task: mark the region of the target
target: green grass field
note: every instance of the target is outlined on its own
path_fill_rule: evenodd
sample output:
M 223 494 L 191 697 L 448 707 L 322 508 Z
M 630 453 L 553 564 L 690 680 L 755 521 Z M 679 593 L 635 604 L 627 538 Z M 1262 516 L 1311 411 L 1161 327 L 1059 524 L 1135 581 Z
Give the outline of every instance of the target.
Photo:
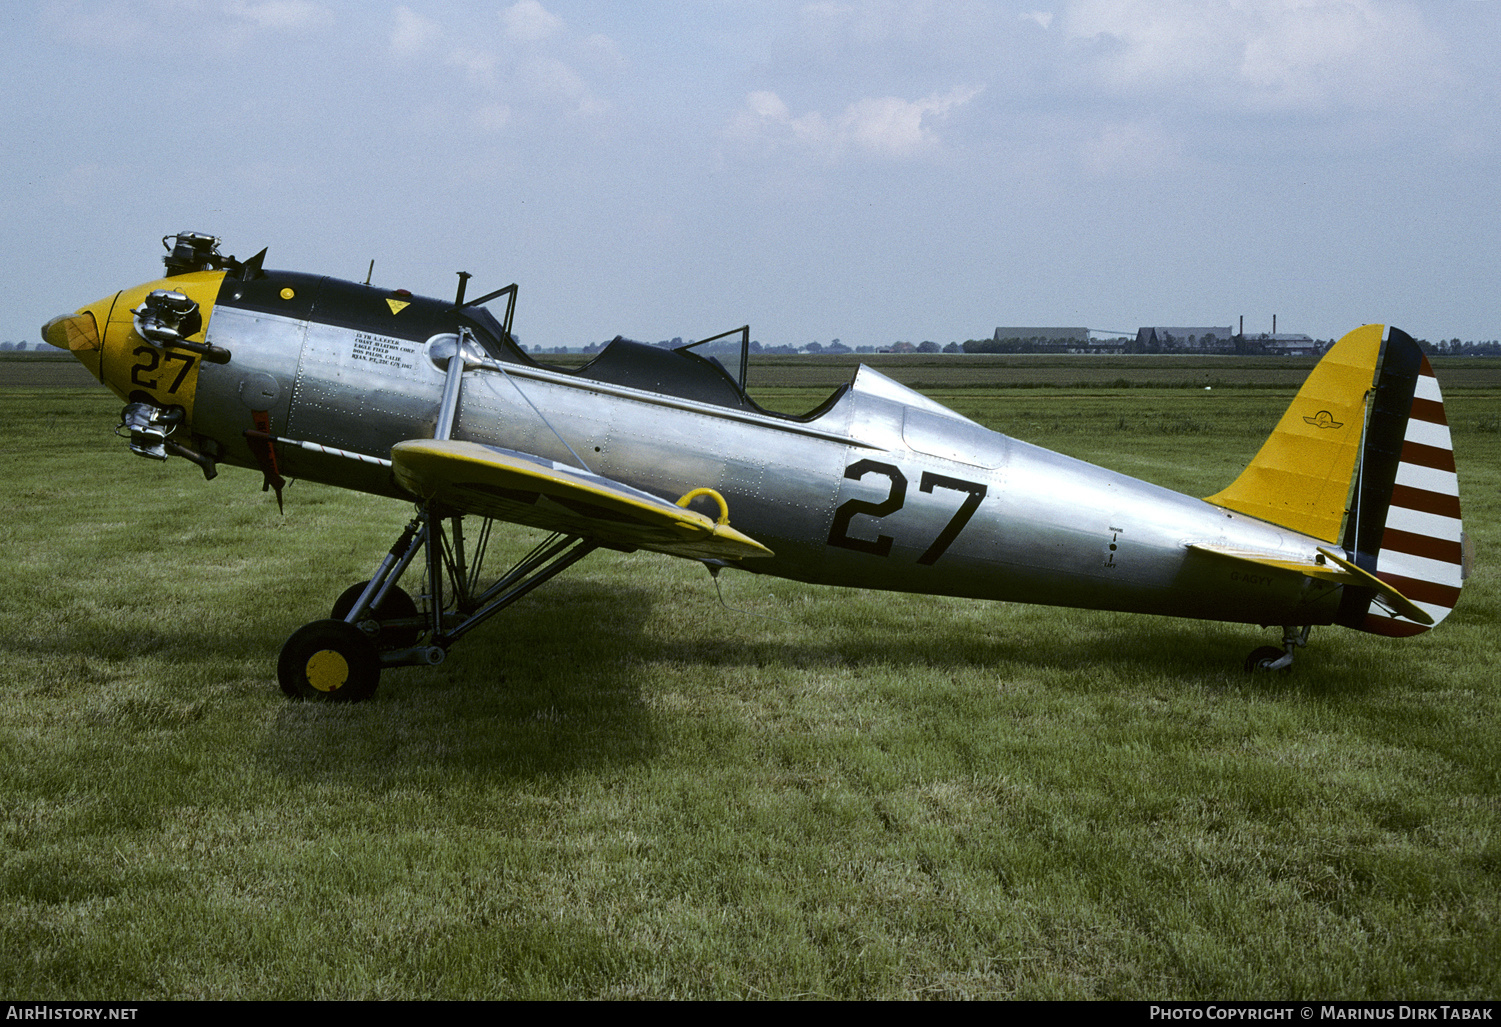
M 375 700 L 351 707 L 287 703 L 274 682 L 281 641 L 372 568 L 409 514 L 401 504 L 295 482 L 282 516 L 254 473 L 228 468 L 210 484 L 188 463 L 139 461 L 110 433 L 120 404 L 102 391 L 0 391 L 3 569 L 0 641 L 0 994 L 12 999 L 295 998 L 1495 998 L 1501 991 L 1501 714 L 1497 549 L 1501 542 L 1501 430 L 1494 392 L 1451 390 L 1448 404 L 1476 570 L 1455 613 L 1435 632 L 1404 642 L 1319 628 L 1290 676 L 1246 677 L 1240 660 L 1276 632 L 1194 622 L 825 589 L 731 573 L 722 578 L 725 608 L 701 567 L 650 555 L 598 554 L 468 638 L 440 668 L 387 670 Z M 1255 451 L 1292 393 L 1268 389 L 954 390 L 935 397 L 1004 432 L 1199 495 L 1224 486 Z M 758 393 L 770 406 L 804 410 L 822 394 L 790 387 Z

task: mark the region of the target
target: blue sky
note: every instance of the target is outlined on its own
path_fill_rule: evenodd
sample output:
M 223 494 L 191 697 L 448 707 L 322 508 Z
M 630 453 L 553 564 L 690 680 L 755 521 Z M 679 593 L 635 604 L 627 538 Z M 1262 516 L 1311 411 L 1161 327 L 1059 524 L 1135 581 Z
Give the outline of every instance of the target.
M 37 341 L 43 320 L 159 274 L 160 237 L 181 230 L 210 231 L 241 258 L 269 246 L 268 265 L 361 279 L 374 258 L 376 283 L 446 297 L 459 269 L 474 272 L 473 290 L 520 282 L 516 331 L 527 344 L 576 346 L 622 334 L 636 338 L 703 337 L 748 321 L 763 344 L 945 342 L 989 335 L 998 323 L 1133 329 L 1142 324 L 1236 324 L 1333 337 L 1363 322 L 1386 321 L 1425 338 L 1501 338 L 1501 4 L 1490 0 L 1165 0 L 785 2 L 340 2 L 336 0 L 44 0 L 4 5 L 0 18 L 6 286 L 0 339 Z

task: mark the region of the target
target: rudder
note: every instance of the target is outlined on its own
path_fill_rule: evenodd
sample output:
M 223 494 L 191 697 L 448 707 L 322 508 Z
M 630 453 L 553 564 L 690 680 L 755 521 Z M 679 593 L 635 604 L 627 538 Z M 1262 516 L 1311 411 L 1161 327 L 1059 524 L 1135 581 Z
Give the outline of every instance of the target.
M 1401 592 L 1431 616 L 1437 625 L 1456 605 L 1467 571 L 1467 540 L 1463 531 L 1451 437 L 1438 383 L 1427 358 L 1411 337 L 1394 328 L 1388 330 L 1372 396 L 1356 492 L 1342 541 L 1354 562 Z M 1410 636 L 1428 628 L 1394 612 L 1368 590 L 1346 588 L 1337 622 L 1363 631 L 1390 636 Z

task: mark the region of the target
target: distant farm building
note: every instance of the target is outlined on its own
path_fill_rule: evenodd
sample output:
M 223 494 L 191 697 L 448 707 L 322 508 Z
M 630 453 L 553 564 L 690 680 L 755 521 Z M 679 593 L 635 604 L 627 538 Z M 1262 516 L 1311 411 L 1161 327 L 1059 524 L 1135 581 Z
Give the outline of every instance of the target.
M 1231 326 L 1217 327 L 1158 327 L 1139 327 L 1134 350 L 1139 353 L 1180 352 L 1184 351 L 1222 353 L 1234 352 L 1236 344 Z
M 1069 347 L 1069 353 L 1082 353 L 1098 355 L 1113 355 L 1128 353 L 1134 345 L 1134 338 L 1102 330 L 1092 330 L 1094 337 L 1090 338 L 1086 345 L 1074 346 Z
M 1265 334 L 1259 337 L 1258 341 L 1266 353 L 1278 356 L 1318 356 L 1322 347 L 1314 340 L 1305 334 L 1275 333 L 1269 335 Z
M 1134 336 L 1108 330 L 1077 327 L 997 327 L 990 339 L 972 339 L 961 344 L 964 353 L 1067 353 L 1100 355 L 1113 354 L 1222 354 L 1292 356 L 1318 356 L 1324 347 L 1307 335 L 1274 332 L 1243 336 L 1228 326 L 1148 326 L 1139 328 Z M 892 347 L 884 352 L 903 351 Z

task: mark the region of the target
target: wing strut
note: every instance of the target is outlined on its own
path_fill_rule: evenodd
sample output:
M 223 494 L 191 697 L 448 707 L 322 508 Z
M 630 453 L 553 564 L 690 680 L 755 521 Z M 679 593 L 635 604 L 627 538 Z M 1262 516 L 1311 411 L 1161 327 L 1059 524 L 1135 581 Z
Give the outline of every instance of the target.
M 485 368 L 497 370 L 510 382 L 520 396 L 575 460 L 578 466 L 589 472 L 589 466 L 558 431 L 505 368 L 504 361 L 489 360 L 466 326 L 459 327 L 453 355 L 444 357 L 443 350 L 434 348 L 434 358 L 440 365 L 447 359 L 444 387 L 441 395 L 433 437 L 435 441 L 447 441 L 451 439 L 461 391 L 463 372 L 475 368 Z

